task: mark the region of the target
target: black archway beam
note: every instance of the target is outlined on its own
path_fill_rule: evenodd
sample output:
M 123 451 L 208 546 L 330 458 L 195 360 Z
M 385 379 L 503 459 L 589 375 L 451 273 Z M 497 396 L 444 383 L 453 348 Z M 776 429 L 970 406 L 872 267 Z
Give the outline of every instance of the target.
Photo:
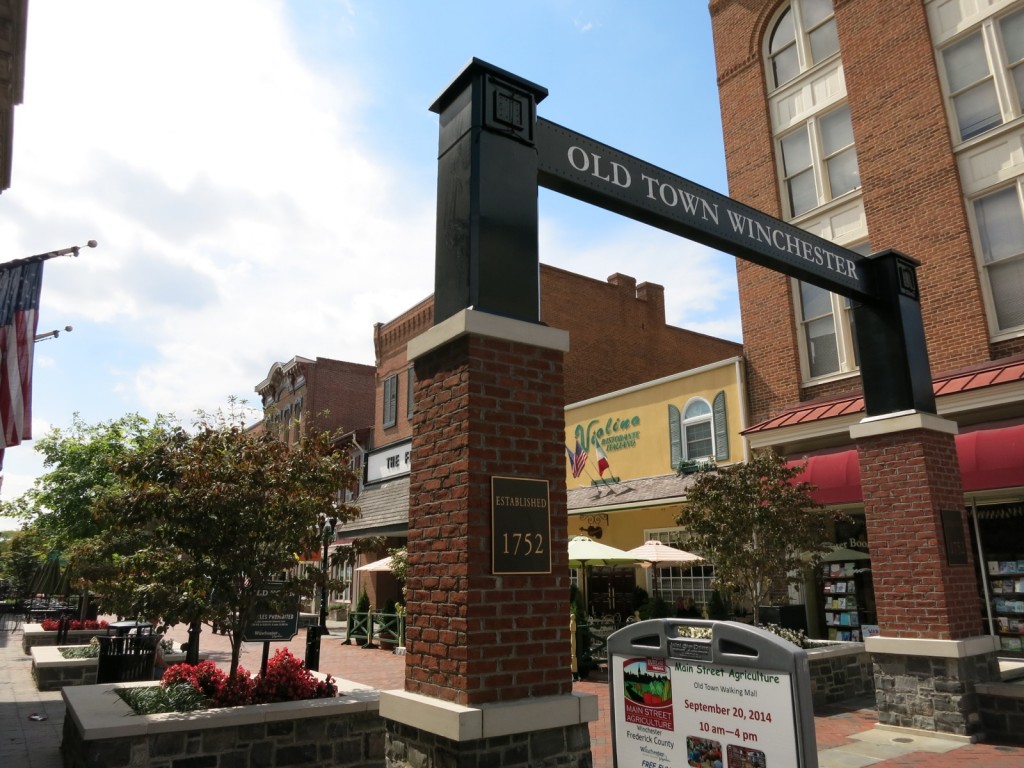
M 856 300 L 875 299 L 869 261 L 863 256 L 658 167 L 539 117 L 536 130 L 539 185 L 772 269 Z

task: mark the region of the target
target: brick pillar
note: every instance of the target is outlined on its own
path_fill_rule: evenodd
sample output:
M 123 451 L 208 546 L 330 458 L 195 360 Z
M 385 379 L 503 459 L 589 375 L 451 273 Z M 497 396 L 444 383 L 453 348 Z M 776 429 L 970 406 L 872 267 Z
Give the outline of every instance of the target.
M 975 684 L 999 679 L 995 638 L 982 635 L 982 611 L 964 505 L 954 438 L 956 424 L 927 413 L 906 412 L 866 419 L 850 430 L 858 446 L 874 592 L 881 636 L 864 640 L 874 664 L 877 707 L 880 723 L 973 736 L 982 728 Z M 954 518 L 943 523 L 943 513 Z
M 544 326 L 463 309 L 409 344 L 409 358 L 415 359 L 416 399 L 411 465 L 408 558 L 405 692 L 388 692 L 381 697 L 381 715 L 399 725 L 390 728 L 386 750 L 394 765 L 404 765 L 402 755 L 459 751 L 472 764 L 497 764 L 495 752 L 522 754 L 522 766 L 590 765 L 588 721 L 596 718 L 596 703 L 572 693 L 564 442 L 563 356 L 568 347 L 568 334 Z M 551 573 L 494 575 L 492 571 L 492 478 L 496 476 L 547 481 L 549 493 Z

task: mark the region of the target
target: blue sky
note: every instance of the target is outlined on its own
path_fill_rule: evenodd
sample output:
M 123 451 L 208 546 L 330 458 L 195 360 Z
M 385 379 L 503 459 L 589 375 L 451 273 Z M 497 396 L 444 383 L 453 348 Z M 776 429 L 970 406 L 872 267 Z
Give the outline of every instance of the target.
M 49 0 L 29 5 L 25 100 L 15 111 L 13 186 L 0 197 L 0 261 L 98 240 L 99 248 L 46 264 L 39 332 L 71 325 L 75 330 L 36 345 L 33 430 L 36 437 L 80 414 L 89 423 L 130 413 L 173 413 L 188 422 L 197 409 L 215 409 L 235 395 L 256 402 L 254 389 L 276 361 L 322 356 L 373 364 L 372 330 L 433 291 L 437 118 L 427 107 L 473 56 L 548 88 L 539 115 L 722 193 L 727 193 L 709 14 L 706 2 L 694 0 L 603 1 L 527 0 L 517 3 L 393 0 L 182 0 L 172 4 L 117 0 Z M 740 341 L 733 258 L 541 189 L 539 200 L 541 261 L 603 280 L 617 271 L 665 285 L 669 323 Z M 29 441 L 6 452 L 2 500 L 20 495 L 43 469 Z

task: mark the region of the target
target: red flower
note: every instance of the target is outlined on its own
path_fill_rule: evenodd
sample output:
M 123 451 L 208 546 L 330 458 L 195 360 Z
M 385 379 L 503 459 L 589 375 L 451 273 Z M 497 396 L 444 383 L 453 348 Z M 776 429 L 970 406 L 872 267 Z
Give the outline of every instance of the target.
M 257 703 L 269 703 L 333 697 L 337 694 L 337 686 L 331 676 L 322 681 L 306 668 L 303 662 L 296 657 L 286 648 L 281 648 L 268 663 L 266 674 L 252 678 L 244 668 L 239 665 L 235 677 L 230 678 L 211 661 L 203 661 L 196 665 L 180 664 L 169 667 L 161 678 L 161 683 L 164 687 L 182 683 L 190 684 L 204 694 L 212 707 L 226 707 Z

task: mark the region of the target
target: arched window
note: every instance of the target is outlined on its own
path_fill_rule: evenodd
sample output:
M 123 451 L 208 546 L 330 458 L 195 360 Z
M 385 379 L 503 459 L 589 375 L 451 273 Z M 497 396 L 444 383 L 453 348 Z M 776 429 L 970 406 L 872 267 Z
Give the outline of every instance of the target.
M 832 4 L 831 0 L 802 0 L 793 3 L 782 11 L 773 27 L 768 40 L 768 52 L 772 87 L 777 88 L 789 82 L 805 71 L 836 53 L 839 49 Z
M 714 457 L 713 424 L 711 404 L 701 398 L 695 398 L 688 402 L 683 412 L 683 434 L 684 458 L 691 461 L 700 458 Z
M 769 103 L 777 154 L 777 166 L 783 217 L 822 234 L 831 226 L 825 225 L 841 206 L 845 222 L 863 222 L 860 175 L 850 109 L 847 102 L 832 0 L 793 0 L 781 8 L 767 32 L 764 51 L 769 90 Z M 848 300 L 820 288 L 794 280 L 794 300 L 804 381 L 849 374 L 857 369 L 854 328 Z M 840 244 L 856 250 L 854 242 L 866 246 L 866 224 L 845 226 Z
M 725 462 L 729 460 L 728 424 L 725 391 L 715 394 L 713 407 L 705 398 L 697 397 L 689 399 L 682 411 L 674 405 L 668 404 L 669 437 L 670 441 L 670 461 L 672 469 L 678 469 L 683 462 L 699 462 L 710 459 Z

